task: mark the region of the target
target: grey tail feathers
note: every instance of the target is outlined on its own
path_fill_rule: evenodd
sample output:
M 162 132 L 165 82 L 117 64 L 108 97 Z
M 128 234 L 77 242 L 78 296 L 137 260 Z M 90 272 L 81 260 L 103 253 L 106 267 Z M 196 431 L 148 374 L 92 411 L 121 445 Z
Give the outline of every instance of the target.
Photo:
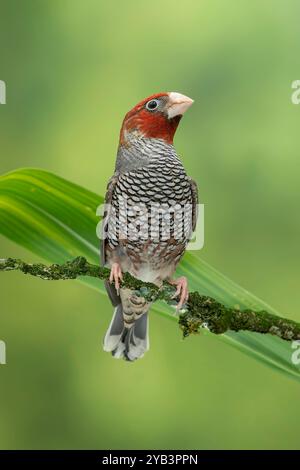
M 109 327 L 104 338 L 103 345 L 103 349 L 112 353 L 115 358 L 123 358 L 129 361 L 133 361 L 139 358 L 143 357 L 144 353 L 149 349 L 148 326 L 148 312 L 146 312 L 139 318 L 138 318 L 130 328 L 125 327 L 123 317 L 123 313 L 122 304 L 119 304 L 115 309 L 113 317 Z

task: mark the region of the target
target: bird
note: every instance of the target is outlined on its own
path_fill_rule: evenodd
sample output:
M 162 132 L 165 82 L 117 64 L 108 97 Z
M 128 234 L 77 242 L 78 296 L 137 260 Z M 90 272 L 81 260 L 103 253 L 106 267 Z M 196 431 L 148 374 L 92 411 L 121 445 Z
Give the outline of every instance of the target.
M 131 290 L 122 286 L 123 273 L 128 272 L 138 279 L 161 286 L 165 280 L 176 287 L 174 298 L 179 299 L 176 309 L 181 309 L 188 299 L 188 285 L 186 277 L 173 278 L 176 267 L 183 255 L 197 223 L 198 189 L 195 181 L 187 175 L 182 163 L 173 145 L 173 139 L 180 120 L 193 103 L 192 99 L 177 92 L 164 92 L 154 94 L 141 101 L 126 114 L 121 127 L 114 174 L 108 182 L 105 200 L 105 206 L 102 224 L 101 247 L 101 264 L 110 268 L 110 278 L 104 283 L 115 312 L 103 341 L 103 349 L 117 358 L 122 358 L 131 362 L 142 357 L 149 348 L 148 314 L 151 303 Z

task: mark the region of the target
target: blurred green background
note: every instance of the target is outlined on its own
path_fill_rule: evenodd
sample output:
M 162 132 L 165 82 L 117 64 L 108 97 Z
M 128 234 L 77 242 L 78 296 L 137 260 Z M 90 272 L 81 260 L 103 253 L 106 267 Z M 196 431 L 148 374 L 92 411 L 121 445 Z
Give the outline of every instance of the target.
M 7 83 L 7 105 L 0 107 L 0 173 L 26 166 L 45 168 L 101 194 L 113 170 L 119 130 L 124 114 L 141 99 L 155 92 L 179 91 L 195 99 L 195 104 L 182 120 L 175 143 L 188 171 L 198 182 L 202 201 L 206 206 L 204 259 L 227 275 L 294 319 L 300 321 L 299 277 L 299 249 L 300 107 L 291 103 L 291 82 L 300 78 L 299 31 L 300 3 L 296 0 L 207 0 L 176 3 L 166 0 L 113 2 L 101 1 L 0 0 L 0 78 Z M 113 312 L 108 299 L 74 281 L 51 283 L 13 273 L 1 275 L 0 339 L 6 340 L 8 365 L 0 367 L 0 448 L 299 448 L 299 384 L 249 358 L 212 337 L 203 335 L 182 341 L 180 331 L 168 320 L 155 315 L 151 317 L 151 348 L 143 360 L 132 364 L 114 360 L 101 350 L 101 341 Z M 32 254 L 1 237 L 0 257 L 19 256 L 27 260 L 36 260 Z

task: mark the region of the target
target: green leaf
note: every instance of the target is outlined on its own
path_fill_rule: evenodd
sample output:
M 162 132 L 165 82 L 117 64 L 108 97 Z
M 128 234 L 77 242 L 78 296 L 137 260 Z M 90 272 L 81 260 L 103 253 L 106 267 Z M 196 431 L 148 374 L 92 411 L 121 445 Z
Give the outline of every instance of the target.
M 99 259 L 99 241 L 96 234 L 96 227 L 101 218 L 96 215 L 96 209 L 103 201 L 102 197 L 51 173 L 37 169 L 20 169 L 0 177 L 0 233 L 48 261 L 60 263 L 79 255 L 85 256 L 89 261 L 97 263 Z M 229 306 L 236 306 L 258 310 L 265 309 L 271 313 L 278 314 L 275 310 L 256 297 L 221 274 L 202 260 L 197 252 L 186 252 L 177 273 L 188 277 L 191 290 L 197 290 L 204 294 L 208 295 Z M 286 374 L 299 380 L 300 371 L 291 361 L 293 351 L 290 343 L 270 335 L 242 332 L 236 333 L 232 332 L 218 336 L 207 333 L 213 337 L 226 342 L 262 362 Z M 176 321 L 173 311 L 166 304 L 155 304 L 154 311 Z M 82 277 L 82 282 L 104 293 L 103 284 L 96 279 Z

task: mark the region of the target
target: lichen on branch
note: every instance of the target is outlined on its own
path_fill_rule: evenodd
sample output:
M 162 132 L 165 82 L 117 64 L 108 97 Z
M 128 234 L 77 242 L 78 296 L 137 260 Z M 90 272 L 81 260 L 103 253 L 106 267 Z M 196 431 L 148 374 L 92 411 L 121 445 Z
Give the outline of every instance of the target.
M 229 330 L 236 331 L 241 330 L 274 335 L 288 341 L 300 339 L 300 324 L 290 320 L 262 311 L 256 312 L 250 309 L 242 310 L 227 307 L 214 299 L 196 292 L 191 292 L 183 311 L 179 315 L 179 325 L 185 337 L 199 332 L 201 327 L 205 327 L 215 334 L 222 334 Z M 48 266 L 40 263 L 31 264 L 15 258 L 0 259 L 0 271 L 19 270 L 25 274 L 29 274 L 45 280 L 60 280 L 75 279 L 81 276 L 88 276 L 108 281 L 110 272 L 108 268 L 89 263 L 84 257 L 78 257 L 62 264 L 53 264 Z M 160 289 L 152 283 L 144 282 L 135 278 L 128 273 L 124 273 L 121 286 L 134 290 L 136 295 L 143 297 L 148 301 L 162 300 L 171 305 L 175 304 L 174 296 L 176 289 L 165 281 Z

